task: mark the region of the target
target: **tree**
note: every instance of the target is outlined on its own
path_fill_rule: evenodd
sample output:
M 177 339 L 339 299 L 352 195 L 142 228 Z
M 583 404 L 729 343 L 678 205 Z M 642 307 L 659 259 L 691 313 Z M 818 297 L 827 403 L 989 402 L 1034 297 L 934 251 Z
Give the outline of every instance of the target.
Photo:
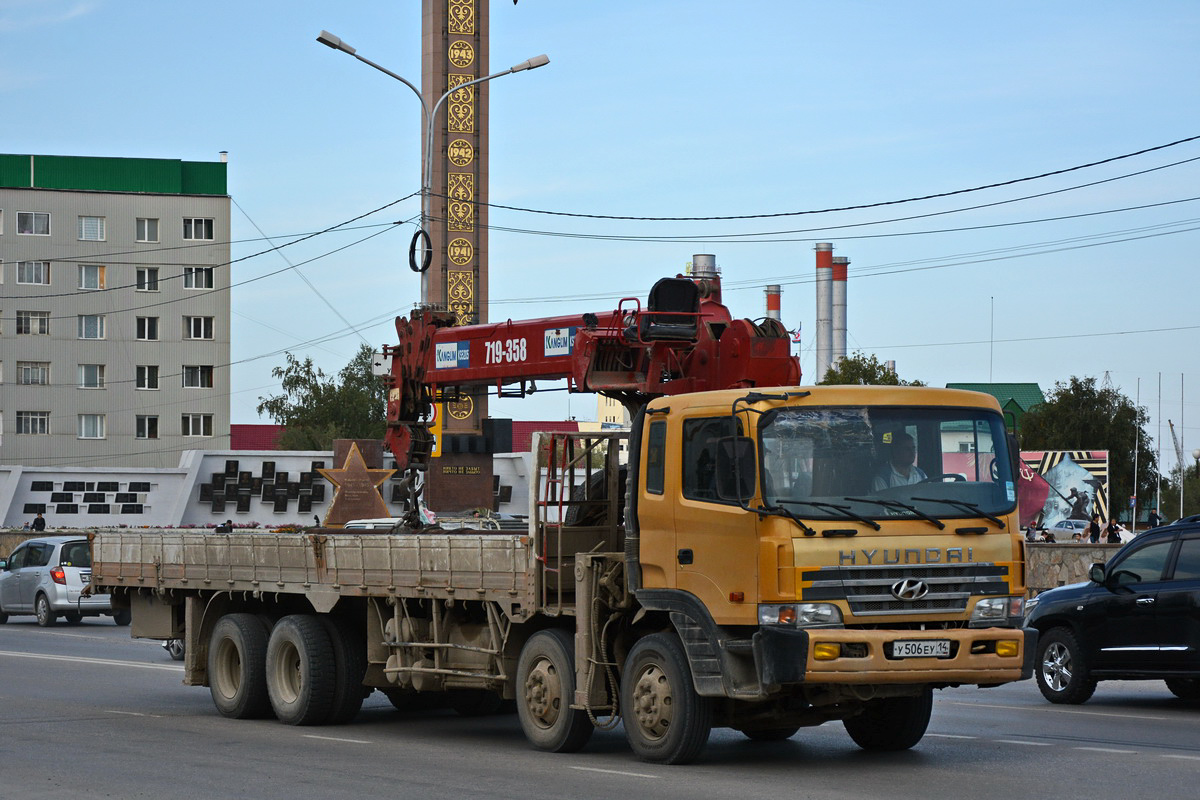
M 1117 511 L 1125 507 L 1124 499 L 1136 492 L 1139 508 L 1147 508 L 1146 502 L 1153 503 L 1157 477 L 1157 465 L 1151 439 L 1145 434 L 1149 416 L 1144 408 L 1135 406 L 1124 394 L 1106 383 L 1098 387 L 1095 377 L 1080 378 L 1072 376 L 1066 383 L 1057 382 L 1044 404 L 1034 407 L 1021 420 L 1022 448 L 1030 450 L 1107 450 L 1109 454 L 1110 513 L 1115 517 Z M 1137 451 L 1138 487 L 1133 493 L 1135 447 Z
M 338 373 L 337 378 L 328 377 L 306 357 L 302 362 L 290 353 L 286 353 L 287 365 L 273 368 L 272 377 L 280 378 L 283 394 L 259 398 L 257 410 L 285 428 L 278 444 L 281 450 L 329 450 L 336 438 L 377 439 L 383 438 L 386 427 L 386 385 L 371 371 L 375 353 L 370 346 L 364 344 L 349 363 Z
M 869 356 L 861 351 L 855 351 L 852 355 L 842 358 L 835 367 L 830 368 L 818 385 L 901 385 L 924 386 L 921 381 L 908 381 L 900 379 L 895 371 L 886 364 L 879 361 L 874 354 Z

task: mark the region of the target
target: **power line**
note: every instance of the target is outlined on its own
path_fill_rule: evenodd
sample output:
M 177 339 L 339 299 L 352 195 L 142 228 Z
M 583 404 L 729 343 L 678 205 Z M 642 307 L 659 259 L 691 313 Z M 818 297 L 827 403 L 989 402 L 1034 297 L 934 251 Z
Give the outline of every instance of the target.
M 654 217 L 566 212 L 489 203 L 484 205 L 490 208 L 551 216 L 558 216 L 578 218 L 636 221 L 725 221 L 751 219 L 762 219 L 811 215 L 883 207 L 954 196 L 1017 184 L 1069 173 L 1143 155 L 1199 140 L 1200 134 L 1140 150 L 1087 163 L 1020 178 L 973 187 L 895 200 L 811 210 L 737 215 L 674 217 Z

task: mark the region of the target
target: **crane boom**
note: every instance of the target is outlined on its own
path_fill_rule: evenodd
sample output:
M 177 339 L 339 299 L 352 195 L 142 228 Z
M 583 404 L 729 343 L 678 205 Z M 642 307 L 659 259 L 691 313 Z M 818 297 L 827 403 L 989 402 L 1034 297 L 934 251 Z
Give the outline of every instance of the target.
M 397 344 L 383 351 L 391 362 L 386 440 L 400 468 L 426 463 L 432 442 L 428 429 L 432 403 L 454 400 L 479 387 L 495 388 L 499 397 L 521 397 L 535 390 L 535 380 L 566 380 L 568 391 L 603 393 L 635 409 L 655 397 L 715 389 L 798 384 L 801 374 L 798 360 L 791 355 L 789 334 L 779 321 L 735 319 L 721 302 L 720 276 L 686 277 L 682 275 L 657 281 L 644 308 L 639 298 L 623 298 L 615 310 L 457 327 L 450 312 L 421 309 L 396 320 Z

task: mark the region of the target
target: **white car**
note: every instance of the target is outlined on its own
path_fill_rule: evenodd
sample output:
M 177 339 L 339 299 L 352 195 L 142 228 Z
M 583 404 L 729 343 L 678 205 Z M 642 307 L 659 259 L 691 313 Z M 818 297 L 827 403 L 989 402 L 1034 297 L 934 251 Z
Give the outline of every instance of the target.
M 0 559 L 0 625 L 15 615 L 35 615 L 39 625 L 45 627 L 54 625 L 60 615 L 69 623 L 77 623 L 85 616 L 112 615 L 117 625 L 128 625 L 130 621 L 129 609 L 111 610 L 109 594 L 85 595 L 83 591 L 90 581 L 92 563 L 89 541 L 75 536 L 53 536 L 27 540 L 16 547 L 7 559 Z

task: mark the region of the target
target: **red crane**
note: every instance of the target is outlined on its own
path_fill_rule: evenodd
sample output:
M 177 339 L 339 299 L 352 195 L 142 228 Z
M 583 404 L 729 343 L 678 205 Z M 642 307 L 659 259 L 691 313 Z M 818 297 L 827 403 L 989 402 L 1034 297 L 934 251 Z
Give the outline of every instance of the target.
M 453 313 L 428 310 L 415 310 L 409 318 L 396 318 L 398 344 L 384 349 L 391 362 L 386 441 L 400 468 L 427 463 L 432 441 L 428 428 L 432 403 L 454 401 L 470 388 L 494 386 L 499 397 L 521 397 L 535 390 L 535 381 L 566 379 L 568 391 L 600 393 L 620 400 L 633 411 L 654 397 L 724 388 L 793 385 L 800 381 L 799 361 L 790 354 L 789 334 L 777 320 L 733 319 L 722 301 L 719 275 L 664 278 L 655 283 L 644 308 L 638 298 L 625 298 L 611 311 L 454 327 Z

